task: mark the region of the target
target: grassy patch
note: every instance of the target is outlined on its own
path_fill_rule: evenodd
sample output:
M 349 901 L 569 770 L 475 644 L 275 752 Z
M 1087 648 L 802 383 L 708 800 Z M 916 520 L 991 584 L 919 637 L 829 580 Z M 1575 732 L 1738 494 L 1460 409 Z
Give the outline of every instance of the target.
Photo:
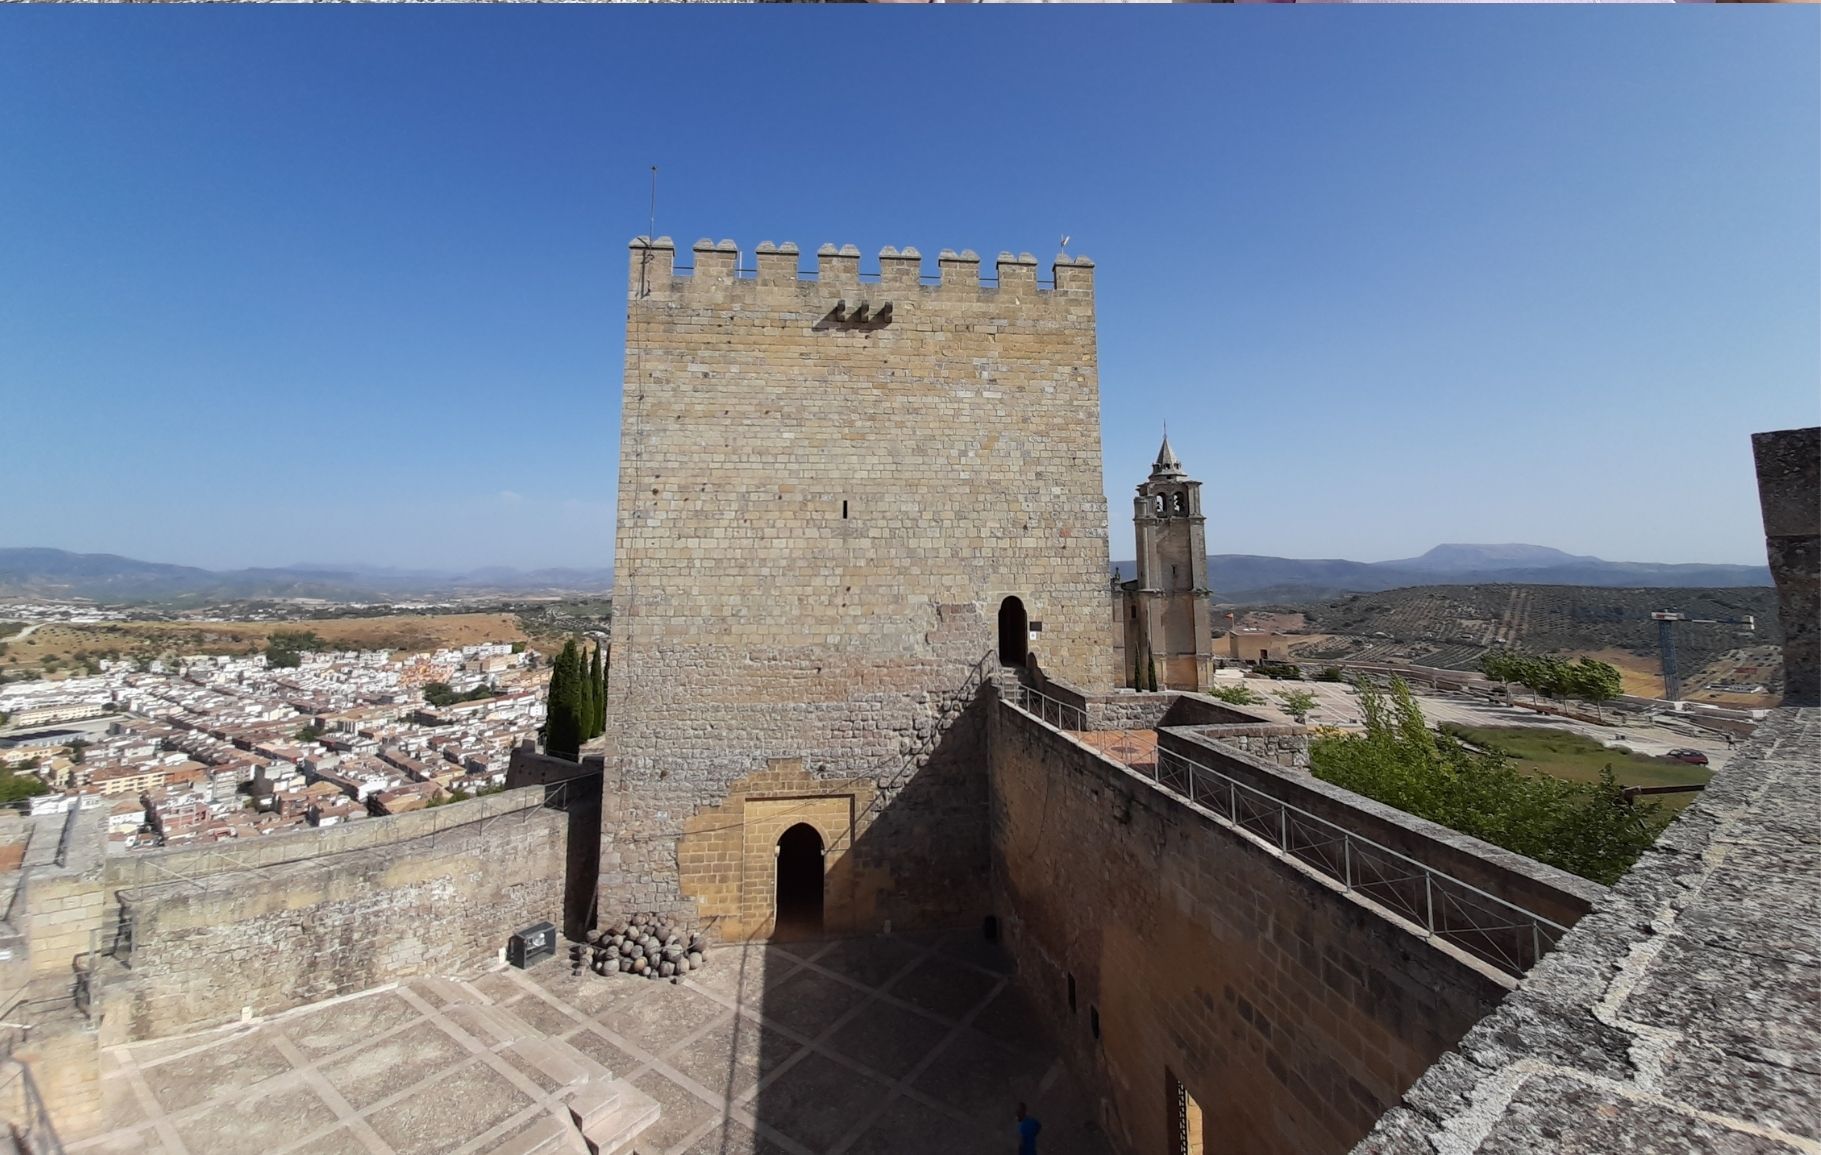
M 1626 786 L 1654 786 L 1704 784 L 1712 778 L 1709 768 L 1646 755 L 1621 753 L 1579 733 L 1546 727 L 1471 727 L 1445 723 L 1443 729 L 1473 745 L 1502 752 L 1521 768 L 1576 782 L 1597 782 L 1602 768 L 1610 764 L 1619 783 Z M 1669 811 L 1676 811 L 1699 797 L 1695 791 L 1653 797 Z

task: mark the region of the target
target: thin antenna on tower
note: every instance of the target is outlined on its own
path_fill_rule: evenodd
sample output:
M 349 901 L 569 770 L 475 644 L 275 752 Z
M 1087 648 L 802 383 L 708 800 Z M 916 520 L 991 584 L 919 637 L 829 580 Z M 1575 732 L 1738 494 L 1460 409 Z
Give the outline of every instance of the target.
M 649 228 L 641 258 L 641 271 L 640 298 L 649 295 L 649 281 L 648 272 L 652 250 L 656 240 L 655 223 L 655 211 L 657 166 L 653 164 L 650 168 L 650 205 Z

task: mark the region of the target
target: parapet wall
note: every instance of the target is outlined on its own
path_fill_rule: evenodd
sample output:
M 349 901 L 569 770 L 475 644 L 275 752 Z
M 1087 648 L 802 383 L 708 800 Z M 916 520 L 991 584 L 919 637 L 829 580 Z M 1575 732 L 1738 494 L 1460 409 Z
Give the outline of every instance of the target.
M 1821 499 L 1821 426 L 1753 434 L 1753 445 L 1768 561 L 1779 595 L 1779 616 L 1784 632 L 1785 706 L 1821 706 Z
M 1815 824 L 1821 809 L 1821 709 L 1777 709 L 1658 841 L 1496 1011 L 1444 1055 L 1356 1149 L 1356 1155 L 1492 1155 L 1532 1151 L 1813 1153 L 1821 1137 L 1821 1088 L 1813 1061 L 1821 1019 L 1821 965 L 1815 928 L 1821 921 L 1821 844 Z
M 1158 732 L 1159 748 L 1211 768 L 1245 785 L 1488 893 L 1566 927 L 1572 927 L 1608 890 L 1604 886 L 1328 783 L 1305 771 L 1287 768 L 1277 759 L 1234 747 L 1225 727 L 1166 727 Z
M 99 980 L 103 1042 L 152 1038 L 285 1009 L 421 974 L 459 972 L 495 958 L 512 932 L 533 922 L 562 922 L 567 815 L 542 807 L 543 790 L 529 789 L 428 810 L 236 846 L 234 859 L 189 850 L 120 858 L 109 863 L 109 903 L 120 912 L 122 932 Z
M 1306 1155 L 1346 1151 L 1429 1065 L 1497 1002 L 1506 987 L 1483 969 L 1411 932 L 1289 858 L 1274 854 L 1083 744 L 1004 704 L 995 707 L 991 725 L 993 891 L 1021 982 L 1057 1026 L 1075 1073 L 1102 1094 L 1101 1121 L 1118 1152 L 1173 1151 L 1174 1079 L 1202 1106 L 1211 1149 Z
M 686 268 L 677 264 L 675 243 L 668 237 L 632 240 L 628 291 L 635 296 L 698 293 L 742 285 L 762 290 L 799 287 L 866 286 L 891 295 L 968 293 L 989 300 L 1001 294 L 1075 296 L 1093 294 L 1093 260 L 1060 254 L 1051 263 L 1047 282 L 1038 278 L 1039 262 L 1031 253 L 998 253 L 990 280 L 982 282 L 980 256 L 972 250 L 940 250 L 934 278 L 926 277 L 918 248 L 885 246 L 878 254 L 878 272 L 863 272 L 857 246 L 825 244 L 818 249 L 814 273 L 803 270 L 797 244 L 762 242 L 751 255 L 754 264 L 746 266 L 734 241 L 701 239 L 692 247 L 693 267 Z

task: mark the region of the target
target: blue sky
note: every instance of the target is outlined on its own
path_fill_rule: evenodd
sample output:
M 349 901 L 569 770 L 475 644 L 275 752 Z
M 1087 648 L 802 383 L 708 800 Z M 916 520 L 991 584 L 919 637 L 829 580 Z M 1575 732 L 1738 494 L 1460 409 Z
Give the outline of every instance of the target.
M 1748 434 L 1821 419 L 1821 12 L 1813 8 L 1184 9 L 258 8 L 0 10 L 0 545 L 42 545 L 212 566 L 318 561 L 437 566 L 607 564 L 612 550 L 627 239 L 646 228 L 648 165 L 660 165 L 658 230 L 676 237 L 855 243 L 871 258 L 885 244 L 1054 253 L 1059 234 L 1097 261 L 1105 464 L 1116 558 L 1130 556 L 1129 500 L 1167 423 L 1188 470 L 1205 481 L 1211 551 L 1387 560 L 1445 541 L 1528 541 L 1621 560 L 1762 562 Z

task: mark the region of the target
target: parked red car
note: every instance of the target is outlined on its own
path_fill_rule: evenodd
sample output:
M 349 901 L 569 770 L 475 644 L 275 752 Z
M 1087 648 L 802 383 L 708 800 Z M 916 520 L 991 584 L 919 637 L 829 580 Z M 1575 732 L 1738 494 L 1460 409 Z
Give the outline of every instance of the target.
M 1708 756 L 1699 750 L 1684 748 L 1669 750 L 1667 757 L 1676 761 L 1691 764 L 1705 766 L 1709 764 Z

